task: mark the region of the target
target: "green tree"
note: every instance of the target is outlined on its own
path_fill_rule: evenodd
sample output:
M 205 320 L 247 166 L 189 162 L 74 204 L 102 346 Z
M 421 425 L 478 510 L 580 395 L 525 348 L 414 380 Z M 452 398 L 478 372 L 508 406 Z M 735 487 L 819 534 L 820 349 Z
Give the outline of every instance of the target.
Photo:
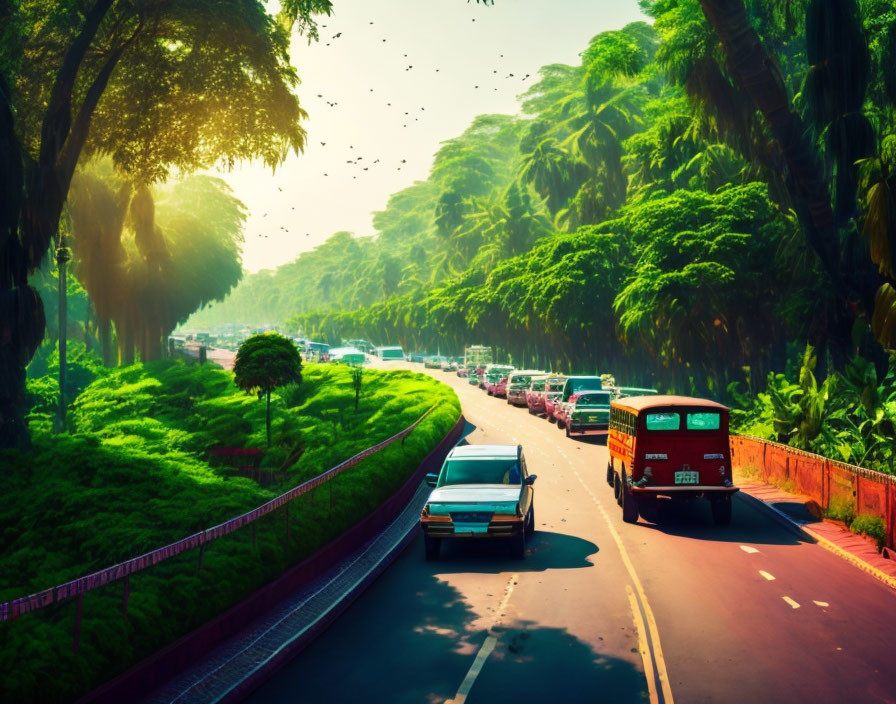
M 680 3 L 652 0 L 644 3 L 673 50 L 660 57 L 725 130 L 737 136 L 741 151 L 786 178 L 769 180 L 781 188 L 780 201 L 786 201 L 798 217 L 808 246 L 814 251 L 841 306 L 840 339 L 849 342 L 853 310 L 881 322 L 896 311 L 886 293 L 889 286 L 858 237 L 860 214 L 855 213 L 856 161 L 869 156 L 884 135 L 893 131 L 893 98 L 885 88 L 892 65 L 884 68 L 889 29 L 868 24 L 861 10 L 870 17 L 877 5 L 852 1 L 813 0 L 803 7 L 779 0 L 761 0 L 751 5 L 752 15 L 742 0 L 684 0 Z M 877 133 L 865 114 L 869 88 L 877 93 Z M 868 31 L 877 31 L 874 61 L 869 60 Z M 794 32 L 797 18 L 805 21 L 801 32 Z M 869 66 L 883 72 L 878 76 L 869 76 Z M 791 95 L 801 89 L 798 101 Z M 849 344 L 840 353 L 845 357 Z M 800 12 L 790 12 L 791 4 Z
M 234 369 L 234 380 L 237 386 L 248 393 L 257 393 L 259 398 L 266 397 L 266 434 L 268 447 L 271 439 L 270 424 L 270 397 L 273 390 L 284 385 L 301 383 L 301 357 L 294 343 L 289 339 L 274 333 L 268 333 L 252 336 L 242 343 L 237 353 Z
M 245 209 L 222 180 L 206 176 L 193 176 L 144 192 L 135 192 L 131 184 L 115 175 L 110 163 L 104 162 L 83 167 L 74 179 L 70 198 L 77 270 L 95 305 L 101 324 L 105 362 L 110 363 L 109 322 L 115 320 L 121 363 L 132 362 L 136 346 L 143 362 L 159 358 L 167 336 L 195 310 L 225 296 L 242 276 L 240 257 Z
M 4 25 L 0 56 L 0 152 L 4 165 L 0 179 L 0 363 L 0 447 L 23 446 L 29 441 L 22 411 L 24 369 L 44 335 L 45 320 L 40 298 L 27 282 L 28 274 L 36 270 L 58 232 L 59 220 L 81 154 L 109 153 L 117 167 L 146 185 L 165 176 L 171 168 L 188 169 L 257 156 L 273 167 L 291 150 L 302 149 L 305 134 L 298 123 L 304 114 L 293 91 L 298 79 L 288 60 L 289 31 L 258 3 L 226 2 L 173 3 L 124 3 L 111 0 L 75 0 L 51 11 L 35 0 L 0 5 Z M 283 4 L 284 18 L 314 36 L 313 13 L 330 12 L 330 0 L 294 0 Z

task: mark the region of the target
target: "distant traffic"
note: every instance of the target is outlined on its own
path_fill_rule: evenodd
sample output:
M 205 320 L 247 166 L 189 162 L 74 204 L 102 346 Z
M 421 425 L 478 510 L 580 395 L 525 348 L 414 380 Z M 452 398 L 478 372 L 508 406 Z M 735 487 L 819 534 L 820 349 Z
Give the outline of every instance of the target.
M 661 502 L 708 499 L 715 524 L 726 525 L 731 521 L 731 497 L 737 490 L 732 480 L 728 432 L 728 408 L 712 401 L 687 397 L 659 395 L 655 389 L 619 386 L 612 374 L 567 375 L 494 363 L 489 348 L 468 347 L 463 360 L 437 355 L 421 357 L 425 368 L 455 373 L 494 398 L 502 399 L 556 425 L 567 437 L 598 436 L 608 444 L 607 481 L 627 523 L 658 521 Z M 456 449 L 444 464 L 440 473 L 427 477 L 434 489 L 421 517 L 427 559 L 438 559 L 442 540 L 498 537 L 506 539 L 514 556 L 521 559 L 525 554 L 525 540 L 532 531 L 533 493 L 520 446 L 474 446 Z

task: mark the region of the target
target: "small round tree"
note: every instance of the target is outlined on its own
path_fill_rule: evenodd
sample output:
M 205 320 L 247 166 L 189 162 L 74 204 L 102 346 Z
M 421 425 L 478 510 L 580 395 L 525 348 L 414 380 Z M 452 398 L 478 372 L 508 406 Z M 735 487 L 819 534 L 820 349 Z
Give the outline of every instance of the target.
M 266 422 L 267 444 L 270 445 L 270 397 L 273 389 L 292 383 L 301 383 L 301 357 L 295 345 L 291 340 L 276 333 L 266 333 L 252 336 L 242 343 L 237 353 L 234 367 L 235 381 L 236 385 L 248 393 L 257 393 L 259 397 L 266 396 Z

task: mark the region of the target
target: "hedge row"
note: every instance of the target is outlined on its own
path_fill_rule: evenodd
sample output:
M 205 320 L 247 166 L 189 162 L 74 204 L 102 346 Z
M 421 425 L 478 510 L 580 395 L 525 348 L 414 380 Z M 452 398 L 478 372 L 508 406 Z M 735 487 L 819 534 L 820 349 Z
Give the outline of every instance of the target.
M 264 402 L 237 391 L 229 371 L 168 361 L 119 369 L 89 385 L 72 404 L 69 434 L 50 435 L 49 407 L 42 407 L 38 392 L 32 415 L 34 446 L 30 451 L 0 453 L 4 474 L 4 501 L 0 503 L 0 602 L 38 591 L 160 546 L 241 513 L 408 426 L 434 404 L 438 407 L 403 443 L 392 446 L 332 481 L 332 507 L 329 487 L 323 487 L 291 504 L 291 540 L 286 539 L 281 511 L 258 522 L 255 545 L 250 527 L 206 546 L 201 571 L 194 550 L 131 577 L 127 621 L 121 614 L 123 584 L 115 582 L 84 597 L 79 654 L 72 653 L 75 601 L 60 604 L 0 625 L 0 668 L 4 701 L 71 701 L 223 611 L 357 522 L 397 490 L 427 453 L 454 425 L 461 410 L 452 390 L 426 376 L 409 372 L 365 370 L 359 409 L 355 411 L 350 370 L 336 365 L 305 365 L 302 385 L 286 388 L 272 400 L 272 443 L 263 464 L 279 468 L 290 454 L 300 453 L 297 463 L 283 473 L 281 485 L 266 488 L 226 467 L 209 466 L 209 449 L 220 446 L 264 447 Z M 31 391 L 49 385 L 36 379 Z

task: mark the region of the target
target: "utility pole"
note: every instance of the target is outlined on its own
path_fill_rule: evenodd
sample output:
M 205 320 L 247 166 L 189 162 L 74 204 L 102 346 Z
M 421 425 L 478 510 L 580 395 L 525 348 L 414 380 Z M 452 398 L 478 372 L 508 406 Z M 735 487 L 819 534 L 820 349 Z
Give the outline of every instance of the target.
M 64 432 L 66 426 L 66 401 L 65 397 L 67 362 L 67 264 L 71 259 L 71 252 L 67 245 L 65 236 L 60 234 L 55 254 L 59 277 L 58 286 L 58 346 L 59 356 L 59 402 L 57 416 L 54 423 L 54 432 Z

